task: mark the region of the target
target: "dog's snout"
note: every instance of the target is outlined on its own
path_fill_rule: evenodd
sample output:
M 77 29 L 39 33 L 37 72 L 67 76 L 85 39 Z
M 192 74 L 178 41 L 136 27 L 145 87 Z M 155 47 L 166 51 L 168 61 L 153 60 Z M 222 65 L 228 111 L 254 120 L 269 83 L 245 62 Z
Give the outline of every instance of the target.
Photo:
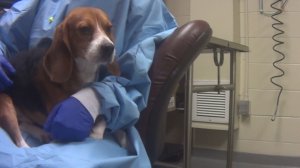
M 115 46 L 111 43 L 103 43 L 105 44 L 101 45 L 101 49 L 102 55 L 105 59 L 111 59 L 113 57 L 114 49 L 115 51 Z

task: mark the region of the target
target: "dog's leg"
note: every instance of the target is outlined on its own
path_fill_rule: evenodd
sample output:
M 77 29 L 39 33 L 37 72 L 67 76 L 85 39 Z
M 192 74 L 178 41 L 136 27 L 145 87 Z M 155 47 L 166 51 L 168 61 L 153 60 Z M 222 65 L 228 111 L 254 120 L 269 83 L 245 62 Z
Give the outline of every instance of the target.
M 1 93 L 0 94 L 0 125 L 9 135 L 18 147 L 29 147 L 29 146 L 25 141 L 22 136 L 21 133 L 18 123 L 16 111 L 13 104 L 11 99 L 7 94 Z
M 43 143 L 49 143 L 51 141 L 51 137 L 50 134 L 49 134 L 40 128 L 36 126 L 29 122 L 22 122 L 20 125 L 21 130 L 22 130 L 28 133 L 38 140 Z
M 96 119 L 94 126 L 92 130 L 92 134 L 91 132 L 90 137 L 100 140 L 101 139 L 103 139 L 104 132 L 106 128 L 106 121 L 100 116 L 99 115 Z
M 105 119 L 101 116 L 98 116 L 96 119 L 94 126 L 90 135 L 90 137 L 94 138 L 95 139 L 103 139 L 104 132 L 106 128 L 106 123 Z M 113 133 L 113 136 L 117 141 L 121 147 L 127 148 L 129 146 L 127 136 L 125 131 L 123 130 L 117 130 L 117 131 Z

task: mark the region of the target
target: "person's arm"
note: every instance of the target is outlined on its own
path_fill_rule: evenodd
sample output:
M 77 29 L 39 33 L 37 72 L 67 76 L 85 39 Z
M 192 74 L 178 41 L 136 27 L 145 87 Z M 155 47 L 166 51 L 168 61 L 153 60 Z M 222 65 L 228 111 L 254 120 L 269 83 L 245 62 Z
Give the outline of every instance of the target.
M 11 81 L 10 76 L 16 71 L 8 61 L 6 57 L 13 55 L 20 50 L 25 49 L 27 45 L 30 32 L 31 24 L 34 18 L 34 13 L 38 1 L 29 1 L 19 2 L 13 6 L 5 13 L 0 17 L 0 91 L 4 90 L 8 87 L 12 85 L 13 82 Z
M 128 13 L 126 27 L 123 46 L 126 52 L 120 55 L 118 60 L 122 74 L 121 77 L 108 76 L 101 81 L 93 84 L 93 88 L 97 91 L 100 100 L 101 108 L 100 112 L 104 115 L 107 120 L 107 127 L 112 131 L 133 126 L 138 119 L 141 111 L 146 107 L 151 83 L 148 74 L 157 45 L 172 32 L 177 25 L 171 14 L 170 14 L 161 0 L 147 0 L 142 3 L 138 0 L 133 0 L 129 9 L 130 12 Z

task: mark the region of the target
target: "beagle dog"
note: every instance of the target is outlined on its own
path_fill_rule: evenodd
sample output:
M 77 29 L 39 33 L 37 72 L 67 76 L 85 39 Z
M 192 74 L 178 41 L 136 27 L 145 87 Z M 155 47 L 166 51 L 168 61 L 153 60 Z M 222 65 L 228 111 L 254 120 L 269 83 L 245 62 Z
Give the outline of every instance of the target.
M 43 38 L 36 48 L 26 51 L 15 57 L 11 61 L 12 65 L 16 68 L 16 74 L 12 77 L 14 81 L 14 85 L 5 93 L 0 93 L 0 126 L 6 130 L 17 146 L 22 147 L 28 147 L 21 135 L 20 128 L 26 130 L 35 137 L 43 141 L 47 141 L 50 137 L 41 129 L 53 107 L 59 102 L 65 99 L 79 90 L 86 84 L 96 80 L 98 68 L 103 64 L 107 65 L 108 71 L 115 75 L 121 75 L 114 58 L 115 54 L 115 49 L 112 36 L 112 24 L 105 12 L 97 8 L 85 7 L 80 7 L 71 11 L 66 17 L 62 23 L 57 26 L 54 35 L 53 40 Z

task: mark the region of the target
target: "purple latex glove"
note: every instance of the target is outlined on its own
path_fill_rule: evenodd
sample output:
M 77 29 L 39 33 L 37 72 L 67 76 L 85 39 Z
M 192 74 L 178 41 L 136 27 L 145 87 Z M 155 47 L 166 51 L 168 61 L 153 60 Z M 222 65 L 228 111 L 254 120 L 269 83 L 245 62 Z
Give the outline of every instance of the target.
M 14 68 L 7 60 L 4 56 L 5 55 L 0 54 L 0 91 L 6 90 L 5 89 L 13 84 L 12 80 L 9 77 L 9 76 L 14 74 L 15 73 L 15 69 Z
M 88 110 L 82 105 L 80 101 L 73 97 L 69 97 L 69 98 L 65 100 L 59 104 L 54 107 L 49 116 L 44 126 L 44 130 L 50 134 L 54 140 L 63 141 L 61 142 L 81 141 L 88 137 L 92 130 L 94 124 L 94 120 Z

